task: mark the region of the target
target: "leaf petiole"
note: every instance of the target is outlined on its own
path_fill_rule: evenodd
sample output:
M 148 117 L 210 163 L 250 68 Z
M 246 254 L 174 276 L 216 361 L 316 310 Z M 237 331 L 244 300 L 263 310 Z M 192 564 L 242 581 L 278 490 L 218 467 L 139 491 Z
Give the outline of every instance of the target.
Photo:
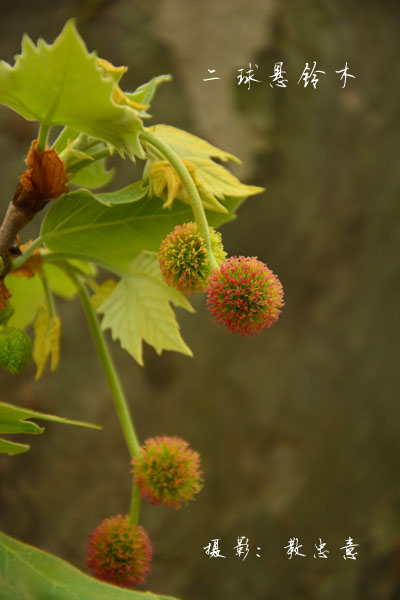
M 42 243 L 42 239 L 43 238 L 39 237 L 37 239 L 33 241 L 31 245 L 27 248 L 23 254 L 17 257 L 13 260 L 12 261 L 12 270 L 14 270 L 22 266 L 31 255 Z
M 107 379 L 121 426 L 129 452 L 132 458 L 139 454 L 140 445 L 136 433 L 126 398 L 121 384 L 112 358 L 100 327 L 97 316 L 93 308 L 87 291 L 85 286 L 77 276 L 70 270 L 69 275 L 77 288 L 93 340 Z
M 126 276 L 127 271 L 112 264 L 102 260 L 85 255 L 79 254 L 70 253 L 62 252 L 48 252 L 41 255 L 42 260 L 46 262 L 64 262 L 70 260 L 81 260 L 98 265 L 100 267 L 120 277 Z
M 46 148 L 50 127 L 42 123 L 41 122 L 39 129 L 37 141 L 37 152 L 43 152 Z
M 54 301 L 53 295 L 52 295 L 48 281 L 43 269 L 41 265 L 38 272 L 43 288 L 45 295 L 46 302 L 48 307 L 50 318 L 53 319 L 57 316 Z
M 159 137 L 145 128 L 140 134 L 141 139 L 149 143 L 163 154 L 163 155 L 171 164 L 176 171 L 182 182 L 185 188 L 190 200 L 195 220 L 197 224 L 200 234 L 204 240 L 210 260 L 210 265 L 213 270 L 219 267 L 212 251 L 211 242 L 207 219 L 205 213 L 203 205 L 200 198 L 199 193 L 188 170 L 183 162 L 176 152 L 165 142 Z
M 68 168 L 68 173 L 71 174 L 77 172 L 86 166 L 93 163 L 93 162 L 101 159 L 110 156 L 110 150 L 107 148 L 105 148 L 93 153 L 89 158 L 85 158 L 75 163 Z

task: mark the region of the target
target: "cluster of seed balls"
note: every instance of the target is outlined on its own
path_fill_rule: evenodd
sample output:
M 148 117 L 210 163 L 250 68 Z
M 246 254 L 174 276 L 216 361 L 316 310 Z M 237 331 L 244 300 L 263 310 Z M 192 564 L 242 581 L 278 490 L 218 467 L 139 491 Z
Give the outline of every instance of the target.
M 177 437 L 161 436 L 149 439 L 142 445 L 138 456 L 132 460 L 134 482 L 138 487 L 141 497 L 153 505 L 162 504 L 176 509 L 195 497 L 202 487 L 202 474 L 199 454 L 188 447 L 187 442 Z M 128 516 L 119 515 L 102 521 L 91 534 L 86 554 L 86 564 L 96 578 L 128 589 L 146 582 L 146 577 L 151 568 L 152 548 L 148 535 L 142 527 L 130 521 Z
M 159 262 L 162 275 L 167 284 L 189 294 L 206 290 L 208 307 L 216 322 L 225 325 L 231 332 L 246 336 L 258 333 L 264 328 L 269 327 L 277 320 L 284 304 L 282 286 L 278 278 L 265 264 L 254 257 L 246 257 L 242 256 L 227 258 L 223 248 L 220 234 L 210 228 L 212 251 L 220 268 L 211 271 L 206 247 L 195 223 L 186 223 L 178 226 L 161 242 L 159 253 Z

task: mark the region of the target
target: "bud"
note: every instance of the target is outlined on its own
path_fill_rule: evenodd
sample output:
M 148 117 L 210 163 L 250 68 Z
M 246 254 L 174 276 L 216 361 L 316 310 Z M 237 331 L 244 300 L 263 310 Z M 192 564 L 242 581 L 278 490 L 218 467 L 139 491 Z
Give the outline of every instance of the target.
M 210 276 L 207 289 L 208 293 L 207 305 L 216 322 L 225 325 L 230 331 L 246 336 L 258 333 L 265 327 L 269 328 L 278 318 L 284 304 L 283 297 L 283 288 L 278 278 L 265 264 L 253 257 L 238 256 L 227 259 Z
M 146 576 L 151 569 L 152 547 L 147 534 L 142 527 L 131 523 L 128 516 L 119 515 L 104 520 L 98 525 L 90 536 L 89 542 L 86 553 L 86 564 L 96 578 L 122 587 L 129 588 L 146 582 Z
M 20 177 L 20 181 L 15 192 L 13 199 L 14 205 L 19 207 L 23 211 L 28 211 L 31 213 L 35 213 L 42 209 L 48 201 L 58 198 L 62 194 L 68 191 L 66 174 L 64 164 L 54 149 L 47 148 L 41 152 L 37 152 L 37 140 L 33 140 L 32 144 L 26 159 L 27 169 Z
M 202 486 L 202 473 L 200 467 L 200 458 L 198 453 L 190 449 L 187 442 L 177 437 L 160 436 L 147 440 L 140 450 L 140 455 L 132 460 L 135 482 L 138 486 L 141 496 L 154 505 L 162 504 L 173 507 L 178 508 L 184 503 L 192 499 Z
M 167 284 L 189 294 L 203 291 L 206 287 L 208 278 L 211 272 L 207 250 L 203 239 L 200 235 L 196 223 L 191 222 L 175 226 L 174 230 L 160 243 L 159 262 L 162 275 Z M 223 248 L 220 234 L 210 227 L 210 234 L 212 250 L 218 264 L 223 261 L 226 255 Z
M 0 367 L 11 374 L 19 374 L 27 367 L 31 359 L 32 353 L 32 343 L 28 334 L 22 330 L 14 328 L 7 328 L 0 332 Z

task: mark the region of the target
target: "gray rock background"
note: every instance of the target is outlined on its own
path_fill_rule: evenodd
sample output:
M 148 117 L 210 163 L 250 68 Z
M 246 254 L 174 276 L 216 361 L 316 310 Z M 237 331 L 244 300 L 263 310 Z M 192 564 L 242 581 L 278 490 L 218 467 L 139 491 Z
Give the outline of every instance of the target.
M 113 349 L 142 439 L 161 433 L 183 436 L 202 454 L 206 485 L 196 501 L 179 511 L 143 506 L 142 521 L 154 543 L 155 557 L 147 588 L 186 599 L 309 600 L 394 600 L 400 597 L 399 372 L 399 190 L 399 3 L 349 0 L 333 2 L 213 0 L 194 3 L 172 0 L 145 3 L 134 0 L 94 1 L 1 2 L 0 56 L 9 61 L 19 51 L 22 32 L 52 41 L 68 17 L 75 15 L 87 46 L 114 63 L 130 66 L 123 84 L 130 90 L 158 73 L 171 72 L 174 80 L 160 89 L 152 108 L 157 120 L 184 128 L 239 156 L 245 163 L 234 172 L 247 183 L 266 186 L 266 192 L 245 202 L 237 220 L 223 229 L 225 245 L 230 254 L 256 255 L 278 273 L 285 288 L 286 306 L 277 325 L 252 339 L 236 338 L 210 321 L 202 295 L 194 299 L 197 315 L 178 314 L 184 336 L 194 351 L 195 360 L 171 353 L 159 357 L 149 348 L 143 370 L 114 344 Z M 105 425 L 101 433 L 48 424 L 45 435 L 30 439 L 32 451 L 16 458 L 0 457 L 0 528 L 7 533 L 59 555 L 82 568 L 88 535 L 102 518 L 128 510 L 130 487 L 128 457 L 112 407 L 108 390 L 78 303 L 58 302 L 63 322 L 62 359 L 58 371 L 33 383 L 33 367 L 21 377 L 0 376 L 1 399 Z M 2 108 L 0 146 L 2 182 L 1 209 L 4 213 L 36 127 Z M 306 62 L 315 61 L 326 72 L 316 90 L 296 85 Z M 256 63 L 258 80 L 250 90 L 236 84 L 237 69 Z M 268 86 L 274 63 L 282 59 L 289 83 L 285 90 Z M 288 560 L 284 549 L 290 537 L 298 537 L 307 557 Z M 359 544 L 357 561 L 344 561 L 340 549 L 350 535 Z M 202 549 L 212 538 L 220 538 L 225 559 L 209 559 Z M 232 550 L 241 535 L 249 537 L 250 553 L 244 562 Z M 117 185 L 131 182 L 137 171 L 129 162 L 121 163 Z M 336 71 L 347 62 L 355 77 L 343 90 Z M 314 545 L 320 538 L 328 544 L 329 560 L 313 559 Z M 215 68 L 221 81 L 203 83 L 208 68 Z M 37 222 L 23 234 L 25 240 L 37 232 Z

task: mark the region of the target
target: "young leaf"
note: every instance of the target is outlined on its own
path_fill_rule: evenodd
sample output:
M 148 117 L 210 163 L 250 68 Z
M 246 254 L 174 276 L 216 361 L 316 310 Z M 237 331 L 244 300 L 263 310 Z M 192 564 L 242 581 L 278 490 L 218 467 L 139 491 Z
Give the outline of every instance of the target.
M 150 128 L 151 132 L 155 134 L 170 145 L 186 164 L 202 199 L 205 208 L 219 212 L 227 212 L 226 207 L 219 201 L 224 201 L 225 197 L 247 197 L 264 191 L 262 187 L 244 185 L 224 167 L 211 159 L 215 158 L 224 162 L 228 160 L 240 162 L 236 157 L 185 131 L 167 125 L 157 125 Z M 166 202 L 165 206 L 170 206 L 175 197 L 185 202 L 190 202 L 184 187 L 175 184 L 173 196 L 171 199 L 171 185 L 172 177 L 165 165 L 165 161 L 159 160 L 160 156 L 153 155 L 150 147 L 150 160 L 144 172 L 150 172 L 153 192 L 158 195 L 156 190 L 167 188 L 169 192 L 169 197 L 165 198 L 166 191 L 162 196 Z M 160 178 L 163 174 L 165 179 L 165 185 L 161 185 Z M 175 173 L 175 177 L 179 179 Z
M 165 82 L 170 81 L 172 77 L 168 74 L 163 74 L 165 75 L 160 75 L 153 78 L 148 82 L 139 86 L 133 93 L 125 92 L 125 94 L 131 101 L 146 105 L 150 104 L 157 89 L 159 85 Z M 141 110 L 140 114 L 142 118 L 151 116 L 145 110 Z
M 102 582 L 87 575 L 62 559 L 0 533 L 0 600 L 114 600 L 177 600 L 171 597 L 163 596 L 149 592 L 140 592 L 126 589 Z
M 88 190 L 79 190 L 64 195 L 51 207 L 42 224 L 41 237 L 48 248 L 55 252 L 63 252 L 91 262 L 104 261 L 120 267 L 127 267 L 142 250 L 157 251 L 162 240 L 176 225 L 194 220 L 191 207 L 176 200 L 171 210 L 164 210 L 159 199 L 146 197 L 138 199 L 142 192 L 138 189 L 137 184 L 132 184 L 133 191 L 130 203 L 124 204 L 128 199 L 127 188 L 108 194 L 94 194 Z M 237 206 L 242 202 L 244 198 L 227 198 L 225 204 L 229 212 L 225 214 L 213 212 L 207 213 L 209 224 L 214 227 L 232 219 Z M 108 207 L 101 203 L 112 201 L 113 205 Z
M 98 429 L 102 428 L 98 426 L 80 421 L 71 420 L 23 408 L 4 402 L 0 402 L 0 434 L 26 433 L 27 434 L 39 434 L 43 432 L 44 428 L 40 427 L 35 423 L 26 419 L 34 418 L 37 419 Z M 10 455 L 18 454 L 29 450 L 30 446 L 7 440 L 0 439 L 0 453 L 6 453 Z
M 37 367 L 36 380 L 40 378 L 42 374 L 48 358 L 51 357 L 51 371 L 55 371 L 58 365 L 59 359 L 59 343 L 61 331 L 61 322 L 59 316 L 50 316 L 47 304 L 45 304 L 40 308 L 34 323 L 34 331 L 35 335 L 33 353 L 33 358 Z
M 3 61 L 0 64 L 0 102 L 8 106 L 29 120 L 36 120 L 48 126 L 55 125 L 67 125 L 110 144 L 122 155 L 126 154 L 134 160 L 134 155 L 144 157 L 138 136 L 143 126 L 137 111 L 130 107 L 117 104 L 112 100 L 114 81 L 112 77 L 105 75 L 103 70 L 98 64 L 96 55 L 88 52 L 84 43 L 77 30 L 73 21 L 68 21 L 63 30 L 51 46 L 40 39 L 36 47 L 27 35 L 23 37 L 21 54 L 17 55 L 14 67 Z
M 142 340 L 153 346 L 159 355 L 164 350 L 173 350 L 191 356 L 192 353 L 181 337 L 174 313 L 170 306 L 170 302 L 180 305 L 188 310 L 192 310 L 191 306 L 184 296 L 175 290 L 171 294 L 171 289 L 163 282 L 156 253 L 142 252 L 132 264 L 127 275 L 123 277 L 109 297 L 98 307 L 98 312 L 103 314 L 102 329 L 111 329 L 113 339 L 119 339 L 122 347 L 128 351 L 139 364 L 143 366 L 142 351 Z

